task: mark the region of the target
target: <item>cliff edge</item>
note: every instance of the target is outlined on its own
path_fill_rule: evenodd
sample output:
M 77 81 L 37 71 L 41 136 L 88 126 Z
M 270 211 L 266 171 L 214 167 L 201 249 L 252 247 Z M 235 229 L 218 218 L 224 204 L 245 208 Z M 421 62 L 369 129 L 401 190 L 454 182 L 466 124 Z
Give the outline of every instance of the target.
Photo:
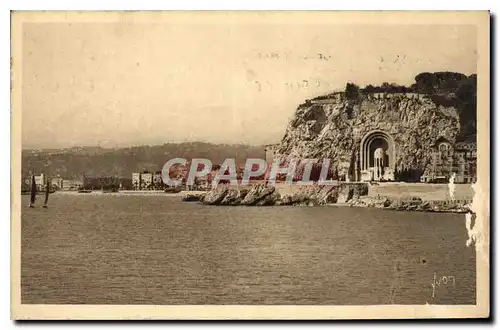
M 416 172 L 421 175 L 430 162 L 430 150 L 440 138 L 454 144 L 460 131 L 460 119 L 456 107 L 436 104 L 429 95 L 413 93 L 357 93 L 354 97 L 343 91 L 307 101 L 298 107 L 286 130 L 285 134 L 275 153 L 276 157 L 325 158 L 331 158 L 331 165 L 340 176 L 344 175 L 349 176 L 355 171 L 355 167 L 363 139 L 372 132 L 380 132 L 392 138 L 394 147 L 394 168 L 396 172 Z

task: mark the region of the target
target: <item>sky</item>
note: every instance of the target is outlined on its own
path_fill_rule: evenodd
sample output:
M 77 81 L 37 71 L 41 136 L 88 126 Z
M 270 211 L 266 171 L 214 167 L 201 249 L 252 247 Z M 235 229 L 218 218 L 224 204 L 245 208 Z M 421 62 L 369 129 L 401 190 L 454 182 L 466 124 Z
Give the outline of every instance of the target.
M 453 71 L 469 75 L 476 72 L 476 27 L 471 25 L 371 25 L 311 24 L 243 24 L 191 22 L 155 23 L 118 21 L 99 23 L 24 23 L 22 46 L 22 148 L 60 148 L 76 146 L 118 147 L 188 141 L 204 141 L 216 143 L 237 143 L 257 145 L 279 142 L 297 106 L 306 99 L 344 88 L 347 81 L 362 85 L 388 82 L 409 85 L 420 72 Z

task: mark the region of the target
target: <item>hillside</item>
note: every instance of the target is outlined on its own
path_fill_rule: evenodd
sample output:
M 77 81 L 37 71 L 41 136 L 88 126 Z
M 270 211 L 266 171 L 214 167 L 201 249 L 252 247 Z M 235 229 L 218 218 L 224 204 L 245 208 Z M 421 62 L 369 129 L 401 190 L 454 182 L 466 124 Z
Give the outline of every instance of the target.
M 455 108 L 460 118 L 460 130 L 457 136 L 457 141 L 475 142 L 476 138 L 477 96 L 477 74 L 467 76 L 461 73 L 451 72 L 423 72 L 414 77 L 415 82 L 410 86 L 403 86 L 386 82 L 379 86 L 367 85 L 363 89 L 351 83 L 347 83 L 345 92 L 348 99 L 355 99 L 362 94 L 381 93 L 401 94 L 408 93 L 414 93 L 427 95 L 436 105 Z M 329 99 L 333 94 L 327 94 L 315 98 L 310 101 L 325 99 Z
M 209 158 L 213 164 L 221 164 L 225 158 L 235 157 L 238 165 L 244 163 L 247 157 L 264 157 L 264 146 L 258 146 L 215 144 L 200 142 L 187 142 L 185 143 L 170 143 L 161 145 L 120 148 L 80 147 L 64 149 L 22 150 L 22 177 L 28 176 L 30 171 L 37 173 L 45 173 L 51 176 L 59 175 L 64 178 L 73 179 L 80 179 L 82 175 L 91 176 L 111 176 L 130 177 L 132 172 L 143 171 L 160 171 L 167 160 L 178 157 L 189 159 L 196 158 Z

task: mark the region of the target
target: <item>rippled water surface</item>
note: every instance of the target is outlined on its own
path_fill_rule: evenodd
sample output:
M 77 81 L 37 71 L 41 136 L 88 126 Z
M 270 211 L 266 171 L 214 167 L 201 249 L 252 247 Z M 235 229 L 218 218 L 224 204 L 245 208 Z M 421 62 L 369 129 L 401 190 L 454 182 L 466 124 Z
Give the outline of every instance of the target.
M 23 196 L 22 215 L 21 287 L 22 303 L 35 304 L 304 304 L 330 305 L 379 304 L 475 304 L 475 251 L 465 246 L 466 236 L 464 215 L 401 212 L 343 207 L 214 207 L 182 202 L 176 197 L 157 196 L 65 195 L 51 194 L 49 209 L 28 208 L 28 196 Z

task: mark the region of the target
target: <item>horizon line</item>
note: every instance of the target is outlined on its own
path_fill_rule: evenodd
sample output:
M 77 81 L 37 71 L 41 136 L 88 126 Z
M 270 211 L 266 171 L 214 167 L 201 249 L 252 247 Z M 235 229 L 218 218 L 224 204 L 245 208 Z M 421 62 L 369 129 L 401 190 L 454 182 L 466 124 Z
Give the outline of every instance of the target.
M 205 141 L 196 140 L 194 141 L 190 141 L 168 142 L 153 144 L 134 144 L 123 146 L 115 146 L 117 147 L 94 145 L 78 145 L 62 147 L 22 147 L 21 150 L 23 151 L 38 150 L 58 150 L 84 148 L 114 149 L 122 149 L 144 147 L 150 147 L 163 146 L 169 144 L 177 144 L 175 145 L 184 144 L 191 144 L 195 143 L 217 145 L 226 145 L 241 146 L 254 147 L 267 146 L 277 144 L 280 142 L 270 143 L 256 144 L 240 143 L 220 142 L 221 143 Z

